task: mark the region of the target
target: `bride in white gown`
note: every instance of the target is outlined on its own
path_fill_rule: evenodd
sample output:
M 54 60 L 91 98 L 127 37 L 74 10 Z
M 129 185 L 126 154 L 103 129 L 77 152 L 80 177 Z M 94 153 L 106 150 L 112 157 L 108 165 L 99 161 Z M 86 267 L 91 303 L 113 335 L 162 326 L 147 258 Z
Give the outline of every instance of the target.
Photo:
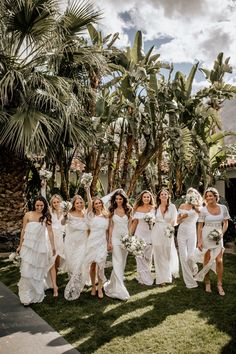
M 63 211 L 61 206 L 62 200 L 61 196 L 56 194 L 51 197 L 50 204 L 50 210 L 52 218 L 52 226 L 54 237 L 54 241 L 56 250 L 56 254 L 55 267 L 57 273 L 59 267 L 62 265 L 65 258 L 64 251 L 64 245 L 63 236 L 65 229 L 65 228 L 61 223 L 61 222 L 63 218 Z
M 161 190 L 157 195 L 157 199 L 156 220 L 155 224 L 152 230 L 151 236 L 153 247 L 154 260 L 156 276 L 156 284 L 163 285 L 166 283 L 172 283 L 172 276 L 179 277 L 179 264 L 177 252 L 174 240 L 174 236 L 170 237 L 166 233 L 169 227 L 172 227 L 176 225 L 177 217 L 177 212 L 176 208 L 174 204 L 170 203 L 170 196 L 168 190 Z
M 20 271 L 21 277 L 18 284 L 20 301 L 25 305 L 42 302 L 45 296 L 44 289 L 45 285 L 44 280 L 50 268 L 54 266 L 56 250 L 55 251 L 54 239 L 51 224 L 51 216 L 48 210 L 48 205 L 46 201 L 43 197 L 40 196 L 35 199 L 34 204 L 33 211 L 26 213 L 23 220 L 23 226 L 20 239 L 20 244 L 16 252 L 20 252 L 21 262 Z M 58 291 L 57 285 L 54 280 L 53 286 L 54 293 L 57 297 Z M 51 244 L 51 250 L 49 247 L 48 236 Z
M 89 229 L 86 216 L 85 215 L 85 204 L 83 199 L 80 195 L 75 195 L 72 201 L 72 207 L 68 214 L 69 215 L 65 214 L 61 224 L 66 224 L 66 232 L 64 249 L 65 253 L 65 269 L 69 274 L 70 279 L 65 288 L 64 295 L 67 300 L 74 300 L 79 298 L 81 292 L 83 287 L 82 282 L 82 267 L 84 263 L 85 255 L 87 246 L 88 234 L 88 229 Z
M 143 255 L 136 256 L 137 272 L 137 279 L 140 284 L 151 285 L 153 284 L 153 278 L 151 273 L 152 253 L 152 249 L 151 232 L 153 225 L 151 221 L 149 224 L 145 221 L 145 216 L 150 215 L 151 218 L 155 219 L 155 206 L 154 199 L 152 195 L 149 191 L 145 190 L 137 197 L 134 207 L 134 212 L 132 226 L 132 231 L 138 239 L 142 239 L 146 244 Z
M 118 190 L 112 195 L 109 210 L 110 214 L 109 231 L 109 235 L 108 248 L 112 250 L 112 264 L 113 268 L 110 279 L 107 283 L 104 284 L 104 290 L 106 295 L 112 298 L 116 298 L 122 300 L 127 300 L 130 296 L 124 284 L 124 271 L 126 263 L 127 255 L 127 251 L 121 248 L 121 236 L 129 235 L 129 229 L 131 222 L 131 216 L 132 208 L 128 204 L 128 199 L 126 195 L 123 190 Z

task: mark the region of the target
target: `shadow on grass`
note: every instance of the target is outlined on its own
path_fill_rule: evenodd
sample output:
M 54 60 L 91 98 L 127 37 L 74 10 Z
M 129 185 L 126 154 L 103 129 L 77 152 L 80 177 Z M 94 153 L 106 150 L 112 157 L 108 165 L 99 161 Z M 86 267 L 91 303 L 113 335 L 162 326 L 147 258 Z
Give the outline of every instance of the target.
M 216 294 L 216 280 L 213 275 L 212 280 L 213 294 L 206 294 L 201 283 L 197 289 L 186 289 L 181 278 L 177 280 L 173 284 L 163 288 L 158 288 L 154 285 L 150 287 L 139 285 L 134 278 L 135 267 L 135 263 L 132 258 L 128 260 L 126 275 L 127 279 L 126 284 L 131 296 L 130 300 L 126 302 L 111 299 L 106 297 L 102 300 L 91 298 L 90 291 L 85 291 L 77 301 L 67 302 L 63 297 L 63 292 L 67 278 L 65 274 L 58 277 L 60 288 L 59 298 L 57 303 L 53 303 L 51 294 L 48 295 L 43 303 L 32 306 L 35 311 L 52 325 L 57 331 L 61 332 L 64 337 L 68 342 L 72 343 L 81 342 L 76 348 L 82 353 L 91 354 L 107 343 L 118 337 L 128 337 L 145 330 L 153 328 L 165 321 L 167 317 L 179 314 L 189 310 L 197 311 L 199 317 L 203 319 L 209 324 L 215 326 L 218 330 L 227 334 L 233 339 L 222 349 L 221 353 L 235 353 L 236 343 L 235 337 L 236 319 L 235 307 L 236 303 L 236 280 L 235 273 L 236 255 L 226 255 L 225 262 L 224 287 L 227 295 L 223 298 Z

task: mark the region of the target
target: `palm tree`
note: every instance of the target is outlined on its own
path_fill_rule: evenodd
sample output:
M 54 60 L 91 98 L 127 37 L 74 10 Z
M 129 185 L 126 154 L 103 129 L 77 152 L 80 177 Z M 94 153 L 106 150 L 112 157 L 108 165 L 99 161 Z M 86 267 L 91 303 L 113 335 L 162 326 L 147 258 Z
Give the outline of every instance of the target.
M 94 10 L 93 6 L 87 1 L 77 5 L 73 1 L 63 13 L 59 9 L 58 2 L 54 0 L 2 0 L 0 6 L 0 14 L 1 18 L 0 29 L 1 42 L 0 47 L 0 151 L 1 155 L 0 164 L 1 175 L 0 194 L 0 206 L 2 217 L 0 227 L 0 234 L 17 233 L 20 227 L 22 215 L 26 206 L 24 195 L 27 171 L 29 167 L 27 160 L 32 154 L 41 154 L 46 155 L 50 146 L 50 153 L 55 156 L 61 143 L 65 145 L 74 139 L 77 143 L 87 138 L 84 127 L 84 105 L 80 100 L 78 88 L 82 86 L 82 81 L 75 88 L 75 82 L 62 72 L 63 60 L 70 59 L 69 55 L 71 47 L 81 40 L 78 34 L 90 23 L 96 22 L 100 18 L 100 13 Z M 15 227 L 11 228 L 14 220 Z

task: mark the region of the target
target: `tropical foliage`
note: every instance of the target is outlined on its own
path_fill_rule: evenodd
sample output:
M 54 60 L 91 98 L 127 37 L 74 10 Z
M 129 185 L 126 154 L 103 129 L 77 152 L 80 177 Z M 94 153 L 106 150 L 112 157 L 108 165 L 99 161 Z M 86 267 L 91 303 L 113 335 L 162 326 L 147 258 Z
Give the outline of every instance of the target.
M 233 72 L 228 59 L 224 59 L 223 52 L 219 54 L 212 69 L 199 68 L 199 63 L 195 64 L 187 77 L 178 71 L 173 78 L 173 65 L 161 61 L 153 46 L 145 53 L 143 52 L 142 33 L 138 30 L 133 45 L 125 49 L 118 48 L 119 33 L 105 36 L 94 27 L 102 16 L 89 1 L 71 1 L 64 10 L 57 0 L 2 0 L 0 6 L 0 36 L 0 144 L 1 160 L 0 209 L 3 214 L 4 224 L 0 229 L 0 233 L 13 232 L 9 228 L 9 214 L 15 223 L 14 233 L 19 229 L 19 220 L 24 211 L 25 199 L 25 184 L 32 193 L 40 189 L 39 169 L 43 164 L 54 173 L 48 184 L 53 191 L 58 183 L 56 176 L 60 174 L 59 186 L 60 192 L 67 200 L 70 196 L 70 166 L 75 157 L 84 164 L 86 172 L 92 172 L 94 177 L 91 189 L 92 195 L 100 189 L 106 193 L 119 186 L 125 189 L 130 196 L 142 188 L 148 188 L 154 191 L 165 184 L 178 198 L 189 185 L 203 187 L 213 182 L 219 173 L 221 164 L 227 156 L 228 148 L 222 148 L 224 136 L 233 133 L 222 131 L 220 109 L 226 99 L 231 99 L 236 92 L 236 88 L 224 82 L 224 74 Z M 196 93 L 192 89 L 195 76 L 199 69 L 210 83 Z M 10 200 L 18 201 L 21 211 L 16 219 Z M 75 188 L 79 187 L 79 172 Z

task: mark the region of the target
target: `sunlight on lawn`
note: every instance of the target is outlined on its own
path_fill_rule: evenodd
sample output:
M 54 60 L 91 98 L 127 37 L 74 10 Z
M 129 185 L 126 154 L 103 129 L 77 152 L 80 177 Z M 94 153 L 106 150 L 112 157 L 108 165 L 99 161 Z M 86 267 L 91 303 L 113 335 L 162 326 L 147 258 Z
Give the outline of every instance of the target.
M 146 306 L 145 308 L 141 308 L 141 309 L 129 312 L 128 313 L 121 316 L 116 320 L 115 320 L 111 326 L 112 327 L 113 327 L 123 322 L 124 321 L 130 320 L 136 318 L 138 318 L 148 312 L 154 309 L 154 306 Z

